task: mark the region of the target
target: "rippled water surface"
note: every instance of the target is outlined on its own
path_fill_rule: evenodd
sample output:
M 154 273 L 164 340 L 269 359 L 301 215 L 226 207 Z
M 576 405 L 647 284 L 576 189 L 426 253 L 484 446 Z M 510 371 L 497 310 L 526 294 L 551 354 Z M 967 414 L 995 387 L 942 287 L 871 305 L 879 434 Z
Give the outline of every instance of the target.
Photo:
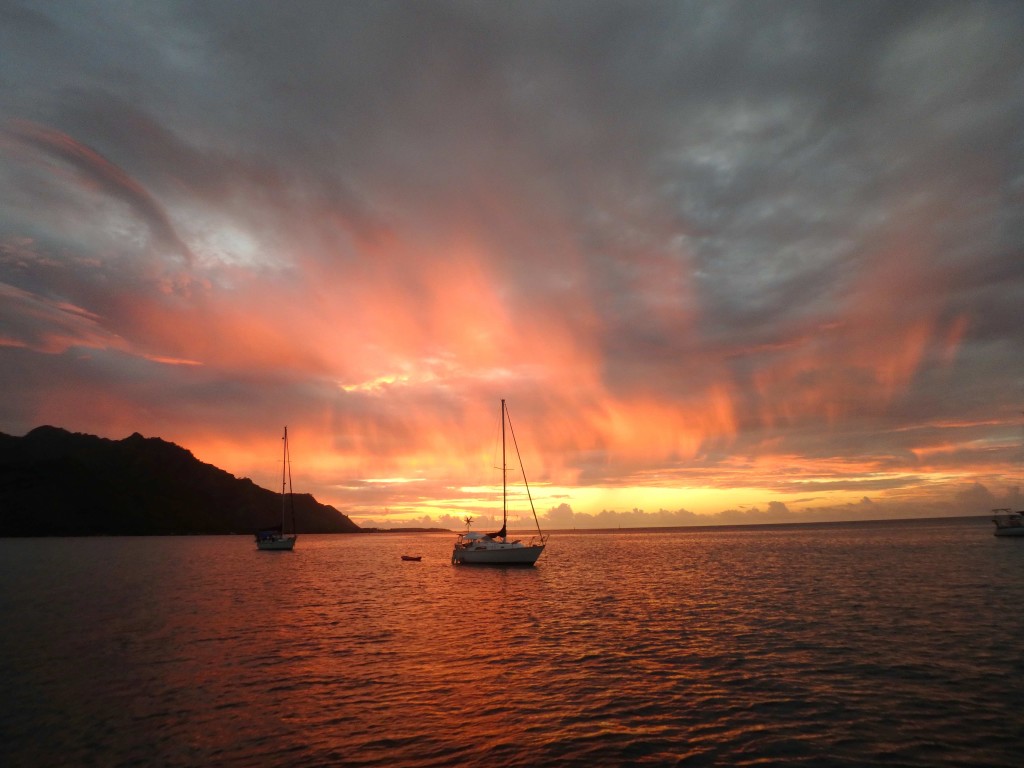
M 1018 766 L 1024 750 L 1024 540 L 996 540 L 986 519 L 659 532 L 555 533 L 536 568 L 452 567 L 450 534 L 301 536 L 294 553 L 257 552 L 249 537 L 116 538 L 0 540 L 0 680 L 0 723 L 5 765 L 297 765 L 440 766 L 829 764 L 833 765 Z M 422 562 L 404 562 L 401 554 L 422 555 Z

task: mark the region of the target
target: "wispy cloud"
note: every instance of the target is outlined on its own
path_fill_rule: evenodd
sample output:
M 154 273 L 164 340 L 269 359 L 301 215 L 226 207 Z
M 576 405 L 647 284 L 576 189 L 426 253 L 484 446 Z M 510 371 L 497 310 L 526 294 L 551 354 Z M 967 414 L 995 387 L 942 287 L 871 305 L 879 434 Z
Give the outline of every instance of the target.
M 130 207 L 141 220 L 145 222 L 156 239 L 191 262 L 192 254 L 176 233 L 166 213 L 151 195 L 122 169 L 94 150 L 62 132 L 24 120 L 12 120 L 6 128 L 6 133 L 13 141 L 38 150 L 41 161 L 54 164 L 53 173 L 65 179 L 71 178 L 86 188 L 91 188 L 120 200 Z

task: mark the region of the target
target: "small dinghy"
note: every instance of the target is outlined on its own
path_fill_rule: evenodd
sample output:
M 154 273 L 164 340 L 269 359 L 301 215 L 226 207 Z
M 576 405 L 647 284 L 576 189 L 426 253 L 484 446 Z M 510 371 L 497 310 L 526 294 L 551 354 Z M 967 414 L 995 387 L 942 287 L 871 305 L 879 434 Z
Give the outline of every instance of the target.
M 418 556 L 402 555 L 401 558 L 404 561 L 417 561 L 415 562 L 421 561 L 422 557 Z

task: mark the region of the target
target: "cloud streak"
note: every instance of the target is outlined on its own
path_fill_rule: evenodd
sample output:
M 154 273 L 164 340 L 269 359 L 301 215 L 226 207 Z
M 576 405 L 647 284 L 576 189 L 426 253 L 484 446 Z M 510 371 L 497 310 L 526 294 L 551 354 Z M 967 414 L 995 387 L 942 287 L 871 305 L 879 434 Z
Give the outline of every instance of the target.
M 95 151 L 61 132 L 23 120 L 15 120 L 10 123 L 5 133 L 10 140 L 37 151 L 41 158 L 71 171 L 71 176 L 84 187 L 115 198 L 129 206 L 139 219 L 146 223 L 155 238 L 191 262 L 192 254 L 176 233 L 166 213 L 156 201 L 143 187 L 120 168 Z M 54 170 L 55 175 L 66 175 L 59 167 Z

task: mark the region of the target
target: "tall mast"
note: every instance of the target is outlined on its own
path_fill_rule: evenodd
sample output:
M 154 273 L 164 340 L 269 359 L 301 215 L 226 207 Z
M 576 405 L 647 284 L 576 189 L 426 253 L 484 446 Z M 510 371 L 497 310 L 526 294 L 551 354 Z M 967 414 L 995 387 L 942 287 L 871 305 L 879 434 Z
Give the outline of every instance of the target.
M 282 506 L 282 526 L 283 526 L 287 510 L 286 495 L 286 487 L 288 463 L 287 428 L 287 426 L 284 427 L 283 444 L 282 475 L 282 490 L 281 494 Z
M 295 521 L 295 500 L 293 488 L 290 460 L 290 449 L 285 439 L 286 453 L 287 478 L 288 492 L 288 504 L 291 513 L 292 529 L 292 534 L 297 534 L 297 529 Z
M 501 399 L 501 406 L 502 442 L 502 460 L 503 482 L 503 521 L 502 532 L 506 531 L 507 519 L 507 468 L 506 457 L 505 434 L 505 400 Z

